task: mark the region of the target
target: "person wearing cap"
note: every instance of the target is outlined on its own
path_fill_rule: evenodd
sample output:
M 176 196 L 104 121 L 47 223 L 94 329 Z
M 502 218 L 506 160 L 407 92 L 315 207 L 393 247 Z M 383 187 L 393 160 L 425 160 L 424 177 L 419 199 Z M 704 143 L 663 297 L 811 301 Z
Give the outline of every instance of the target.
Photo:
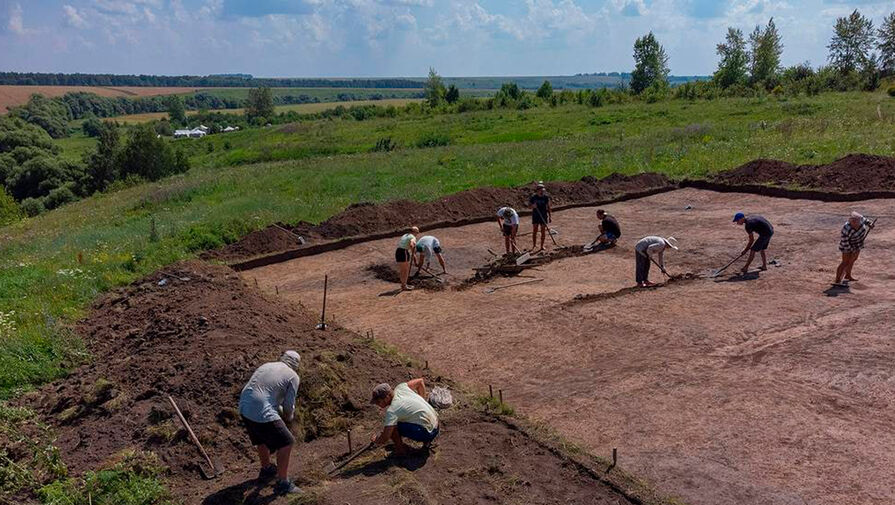
M 395 253 L 395 260 L 399 267 L 399 271 L 401 286 L 401 290 L 410 290 L 413 288 L 407 284 L 414 257 L 414 253 L 416 246 L 416 239 L 415 235 L 419 233 L 419 227 L 413 226 L 408 233 L 405 233 L 399 240 Z
M 674 237 L 665 238 L 657 236 L 648 236 L 639 240 L 635 246 L 635 274 L 636 282 L 639 287 L 648 287 L 656 285 L 648 280 L 652 262 L 655 261 L 662 271 L 667 275 L 665 268 L 664 255 L 664 251 L 669 247 L 674 250 L 678 250 L 677 241 Z
M 443 250 L 440 242 L 436 237 L 427 235 L 420 238 L 416 244 L 416 252 L 418 255 L 417 261 L 418 269 L 416 273 L 418 275 L 421 269 L 428 269 L 431 262 L 432 257 L 435 256 L 440 264 L 443 273 L 446 273 L 446 265 L 443 256 Z M 425 253 L 425 263 L 422 261 Z
M 532 237 L 533 237 L 532 250 L 536 247 L 539 228 L 541 233 L 540 242 L 540 250 L 545 250 L 545 238 L 548 231 L 548 225 L 552 219 L 552 210 L 550 202 L 550 197 L 546 192 L 545 185 L 540 181 L 536 187 L 536 193 L 531 196 L 529 200 L 529 205 L 532 210 L 532 224 L 533 228 Z
M 595 242 L 598 242 L 606 247 L 613 246 L 621 235 L 619 223 L 615 217 L 606 213 L 604 209 L 600 209 L 595 212 L 597 217 L 601 221 L 598 226 L 600 233 Z
M 376 405 L 385 410 L 384 421 L 384 427 L 381 433 L 372 437 L 372 442 L 377 445 L 384 445 L 391 440 L 395 445 L 394 453 L 399 456 L 407 453 L 407 447 L 402 440 L 405 438 L 423 443 L 427 449 L 439 433 L 439 421 L 436 411 L 425 399 L 427 395 L 423 378 L 417 378 L 397 385 L 393 390 L 387 383 L 379 384 L 373 389 L 371 403 Z
M 852 269 L 859 256 L 861 250 L 864 246 L 864 241 L 870 230 L 874 227 L 874 223 L 857 212 L 852 212 L 850 217 L 844 225 L 841 231 L 839 249 L 842 254 L 841 262 L 837 268 L 836 277 L 834 285 L 842 285 L 843 277 L 847 281 L 856 281 L 852 276 Z
M 291 452 L 295 439 L 284 421 L 293 421 L 296 399 L 300 380 L 297 372 L 300 362 L 300 356 L 296 351 L 286 350 L 278 361 L 266 363 L 257 368 L 241 392 L 239 403 L 239 411 L 251 442 L 256 448 L 260 461 L 259 479 L 278 478 L 274 491 L 279 494 L 294 494 L 302 492 L 288 477 L 288 469 Z M 276 453 L 276 464 L 271 463 L 271 453 Z
M 760 215 L 751 215 L 747 217 L 744 213 L 739 212 L 733 217 L 733 222 L 739 225 L 744 225 L 749 237 L 748 243 L 741 254 L 745 254 L 748 250 L 749 255 L 745 265 L 740 272 L 747 273 L 757 251 L 761 254 L 762 261 L 761 271 L 767 270 L 767 258 L 766 251 L 774 231 L 773 227 L 769 221 Z M 757 233 L 758 239 L 754 238 Z
M 497 212 L 497 221 L 501 230 L 505 240 L 506 254 L 508 255 L 512 252 L 519 252 L 516 243 L 516 236 L 518 231 L 519 221 L 519 216 L 516 210 L 508 205 L 500 208 Z

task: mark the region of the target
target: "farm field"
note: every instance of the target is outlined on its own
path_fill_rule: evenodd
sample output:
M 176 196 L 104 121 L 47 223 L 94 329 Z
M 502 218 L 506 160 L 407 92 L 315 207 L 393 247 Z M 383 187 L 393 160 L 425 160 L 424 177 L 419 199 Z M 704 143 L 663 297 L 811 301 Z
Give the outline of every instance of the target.
M 426 231 L 442 239 L 450 275 L 446 289 L 395 294 L 396 284 L 378 279 L 367 267 L 378 264 L 393 266 L 394 238 L 364 242 L 351 247 L 241 272 L 247 284 L 257 282 L 262 290 L 319 311 L 324 273 L 329 273 L 328 316 L 359 333 L 372 330 L 378 338 L 429 362 L 430 366 L 482 391 L 500 388 L 506 401 L 596 454 L 606 455 L 616 446 L 625 467 L 688 503 L 712 505 L 821 504 L 884 504 L 893 502 L 895 438 L 886 427 L 893 425 L 893 375 L 889 365 L 895 354 L 887 329 L 893 315 L 895 261 L 886 252 L 895 242 L 895 231 L 887 227 L 873 233 L 854 273 L 860 279 L 847 291 L 829 289 L 838 259 L 838 230 L 852 208 L 877 217 L 895 214 L 892 200 L 827 203 L 685 189 L 607 206 L 623 225 L 619 247 L 594 254 L 558 260 L 523 274 L 541 281 L 488 294 L 485 289 L 527 279 L 499 277 L 458 291 L 456 287 L 490 258 L 487 248 L 502 252 L 502 241 L 493 222 Z M 777 228 L 768 255 L 780 265 L 742 277 L 726 274 L 714 280 L 704 278 L 709 271 L 724 264 L 742 248 L 747 235 L 729 220 L 738 210 L 766 215 Z M 649 233 L 678 237 L 682 251 L 665 253 L 671 275 L 691 274 L 656 290 L 633 290 L 633 241 Z M 555 212 L 553 221 L 561 245 L 585 244 L 596 234 L 592 207 Z M 520 246 L 530 247 L 530 237 L 520 237 Z M 652 280 L 663 280 L 653 267 Z M 530 230 L 526 217 L 520 231 Z
M 280 105 L 273 108 L 277 114 L 292 111 L 304 114 L 309 114 L 319 112 L 341 106 L 345 107 L 369 105 L 390 106 L 402 106 L 410 103 L 423 101 L 422 99 L 410 98 L 389 98 L 378 100 L 361 100 L 326 102 L 300 104 Z M 127 124 L 138 124 L 169 117 L 165 111 L 155 113 L 146 113 L 120 116 L 110 119 Z M 244 109 L 219 109 L 209 111 L 240 115 L 244 114 Z M 188 111 L 187 116 L 196 115 L 198 111 Z
M 170 87 L 109 87 L 87 86 L 20 86 L 0 85 L 0 113 L 6 113 L 8 107 L 25 104 L 32 94 L 41 94 L 51 98 L 74 92 L 87 92 L 106 97 L 136 97 L 177 94 L 184 94 L 194 92 L 202 88 Z

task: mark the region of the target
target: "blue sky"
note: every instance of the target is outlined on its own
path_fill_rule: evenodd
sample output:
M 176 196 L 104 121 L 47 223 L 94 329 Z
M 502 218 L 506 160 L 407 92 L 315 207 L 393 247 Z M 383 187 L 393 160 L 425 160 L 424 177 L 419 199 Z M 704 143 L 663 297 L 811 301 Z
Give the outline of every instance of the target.
M 731 25 L 747 32 L 773 15 L 784 39 L 784 65 L 808 61 L 815 65 L 824 63 L 834 20 L 857 7 L 877 23 L 895 7 L 891 0 L 525 0 L 0 0 L 0 70 L 63 72 L 174 74 L 247 73 L 259 76 L 422 76 L 431 65 L 445 76 L 494 75 L 566 75 L 580 72 L 627 71 L 632 67 L 631 48 L 635 38 L 652 30 L 667 50 L 674 75 L 711 74 L 716 65 L 715 46 Z

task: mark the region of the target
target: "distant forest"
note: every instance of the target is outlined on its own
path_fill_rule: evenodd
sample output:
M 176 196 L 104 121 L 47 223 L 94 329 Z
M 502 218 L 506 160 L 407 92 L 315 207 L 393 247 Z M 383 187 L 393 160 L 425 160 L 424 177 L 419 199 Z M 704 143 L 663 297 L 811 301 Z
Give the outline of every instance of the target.
M 422 88 L 427 80 L 423 77 L 395 78 L 256 78 L 247 74 L 235 74 L 200 76 L 171 76 L 137 75 L 34 73 L 0 72 L 0 85 L 43 85 L 112 87 L 116 86 L 155 87 L 189 87 L 202 88 L 225 87 L 264 87 L 279 88 L 288 87 L 311 88 L 394 88 L 417 89 Z M 536 89 L 546 80 L 550 81 L 553 87 L 559 89 L 582 89 L 606 87 L 611 88 L 624 85 L 630 80 L 630 73 L 605 73 L 579 74 L 572 76 L 509 76 L 447 77 L 443 78 L 446 85 L 453 84 L 461 89 L 499 89 L 503 83 L 514 82 L 522 89 Z M 672 85 L 709 79 L 709 76 L 669 76 L 668 81 Z

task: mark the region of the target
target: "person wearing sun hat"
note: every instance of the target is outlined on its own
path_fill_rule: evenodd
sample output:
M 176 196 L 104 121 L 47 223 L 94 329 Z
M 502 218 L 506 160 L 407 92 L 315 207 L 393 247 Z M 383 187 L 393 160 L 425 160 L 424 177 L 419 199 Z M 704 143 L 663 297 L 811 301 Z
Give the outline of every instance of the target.
M 739 225 L 744 225 L 749 237 L 748 243 L 741 254 L 745 254 L 748 250 L 749 255 L 745 265 L 740 272 L 746 274 L 754 258 L 756 252 L 760 253 L 762 260 L 762 265 L 759 270 L 767 270 L 768 265 L 766 251 L 774 232 L 774 228 L 768 220 L 759 215 L 751 215 L 747 217 L 744 213 L 738 211 L 733 218 L 733 222 Z M 759 236 L 755 238 L 756 233 Z
M 647 236 L 639 240 L 635 246 L 635 276 L 638 287 L 648 287 L 656 285 L 648 280 L 651 264 L 654 260 L 666 276 L 664 257 L 664 251 L 669 247 L 674 250 L 678 250 L 677 241 L 674 237 Z
M 419 227 L 413 226 L 399 240 L 395 253 L 395 260 L 399 267 L 399 273 L 401 285 L 401 289 L 406 291 L 414 289 L 408 283 L 410 272 L 415 256 L 414 256 L 417 243 L 416 234 L 419 234 Z
M 300 379 L 297 373 L 301 359 L 299 353 L 292 350 L 288 350 L 283 353 L 278 361 L 266 363 L 257 368 L 241 392 L 239 403 L 239 411 L 251 442 L 256 447 L 261 467 L 258 479 L 278 478 L 274 491 L 278 494 L 296 494 L 302 492 L 288 477 L 288 469 L 291 452 L 295 439 L 284 421 L 292 421 Z M 276 453 L 276 464 L 271 463 L 271 453 Z

